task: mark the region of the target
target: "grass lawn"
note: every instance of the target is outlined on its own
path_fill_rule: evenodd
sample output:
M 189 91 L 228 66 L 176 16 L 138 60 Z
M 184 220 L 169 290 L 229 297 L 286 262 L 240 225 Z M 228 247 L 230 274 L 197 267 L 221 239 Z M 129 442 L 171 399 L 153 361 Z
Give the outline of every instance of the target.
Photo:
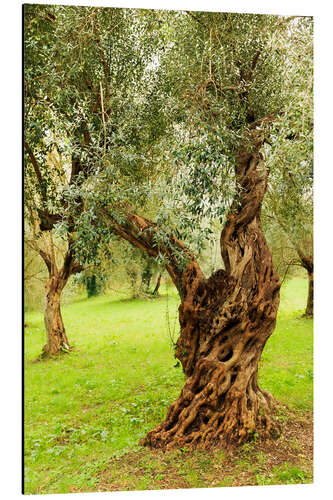
M 280 484 L 312 482 L 312 326 L 312 320 L 301 318 L 306 305 L 307 280 L 296 278 L 285 284 L 281 292 L 281 303 L 276 331 L 266 345 L 260 365 L 259 378 L 262 387 L 270 391 L 281 404 L 280 417 L 284 430 L 282 437 L 274 443 L 253 442 L 234 452 L 177 450 L 166 454 L 141 448 L 137 441 L 165 417 L 167 406 L 179 395 L 184 379 L 181 368 L 176 367 L 171 338 L 176 340 L 178 329 L 177 316 L 178 298 L 173 292 L 153 300 L 124 300 L 108 295 L 75 302 L 62 308 L 63 316 L 69 339 L 75 350 L 56 359 L 43 362 L 34 362 L 46 340 L 42 314 L 37 312 L 26 313 L 25 354 L 25 493 L 55 493 L 173 488 L 187 488 L 249 484 Z

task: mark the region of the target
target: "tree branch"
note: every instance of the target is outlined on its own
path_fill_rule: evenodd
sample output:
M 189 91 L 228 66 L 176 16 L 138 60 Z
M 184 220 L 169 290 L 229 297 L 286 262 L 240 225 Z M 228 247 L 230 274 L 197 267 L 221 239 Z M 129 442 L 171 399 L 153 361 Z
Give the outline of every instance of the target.
M 69 234 L 68 237 L 68 248 L 65 256 L 64 259 L 63 265 L 61 269 L 59 274 L 62 280 L 67 281 L 71 275 L 82 271 L 83 267 L 80 263 L 76 262 L 75 263 L 75 258 L 73 248 L 73 241 Z
M 27 151 L 31 162 L 34 168 L 35 173 L 38 181 L 42 189 L 43 195 L 44 197 L 45 195 L 45 188 L 40 169 L 37 161 L 35 156 L 26 140 L 24 143 L 25 148 Z
M 104 74 L 105 78 L 106 98 L 108 101 L 110 94 L 108 82 L 109 75 L 108 74 L 108 70 L 106 58 L 102 47 L 101 42 L 99 35 L 97 37 L 97 42 L 101 58 Z
M 157 224 L 131 212 L 126 212 L 124 223 L 118 223 L 113 217 L 109 210 L 103 207 L 102 213 L 111 224 L 113 232 L 152 257 L 156 257 L 161 254 L 165 257 L 165 266 L 173 282 L 181 294 L 183 290 L 182 278 L 184 269 L 190 265 L 194 266 L 198 277 L 203 279 L 205 278 L 193 254 L 178 238 L 163 231 Z

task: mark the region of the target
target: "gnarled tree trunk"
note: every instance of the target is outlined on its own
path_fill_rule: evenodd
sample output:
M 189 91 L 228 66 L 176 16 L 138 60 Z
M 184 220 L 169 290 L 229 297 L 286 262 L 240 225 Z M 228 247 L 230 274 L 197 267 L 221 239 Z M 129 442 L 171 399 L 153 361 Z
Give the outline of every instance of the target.
M 238 445 L 252 437 L 257 433 L 264 437 L 279 435 L 279 426 L 274 418 L 272 408 L 274 400 L 267 392 L 259 388 L 257 380 L 258 364 L 262 351 L 275 326 L 279 300 L 280 281 L 273 267 L 271 254 L 262 230 L 260 216 L 262 201 L 267 188 L 268 172 L 265 168 L 262 156 L 259 152 L 262 142 L 256 140 L 255 131 L 251 139 L 254 147 L 251 152 L 245 149 L 238 154 L 235 170 L 240 196 L 235 200 L 221 235 L 221 252 L 225 267 L 206 279 L 192 253 L 176 237 L 164 234 L 160 244 L 156 245 L 155 234 L 163 231 L 156 224 L 138 215 L 128 212 L 124 223 L 119 223 L 112 217 L 112 211 L 102 207 L 101 212 L 110 222 L 114 232 L 150 255 L 155 256 L 162 252 L 166 258 L 165 266 L 182 298 L 179 309 L 180 333 L 176 348 L 176 356 L 181 362 L 187 381 L 178 399 L 169 407 L 165 420 L 154 429 L 140 442 L 144 445 L 164 449 L 183 446 L 194 447 L 227 446 Z M 184 261 L 178 259 L 181 252 L 188 262 L 185 271 L 181 271 Z
M 46 296 L 45 300 L 44 317 L 44 321 L 46 330 L 47 342 L 43 348 L 41 357 L 44 358 L 48 356 L 58 354 L 65 351 L 68 352 L 71 348 L 69 344 L 61 314 L 61 294 L 71 275 L 76 273 L 82 271 L 82 267 L 80 263 L 75 262 L 71 239 L 69 236 L 68 248 L 64 258 L 62 267 L 59 270 L 56 261 L 52 234 L 50 234 L 50 247 L 49 252 L 37 247 L 36 248 L 43 259 L 47 267 L 49 274 L 49 278 L 45 285 Z
M 46 294 L 44 314 L 44 320 L 47 338 L 47 343 L 43 348 L 43 355 L 53 355 L 61 352 L 70 350 L 69 342 L 65 330 L 61 314 L 60 302 L 61 294 L 66 282 L 57 276 L 52 276 L 47 282 L 45 286 Z
M 181 331 L 176 350 L 176 355 L 183 367 L 187 379 L 179 397 L 168 409 L 166 419 L 143 439 L 142 444 L 152 447 L 166 449 L 183 446 L 197 446 L 208 447 L 216 445 L 225 446 L 238 445 L 252 437 L 255 433 L 273 437 L 279 435 L 279 427 L 272 415 L 271 408 L 274 399 L 258 386 L 257 378 L 258 364 L 262 351 L 275 326 L 279 300 L 280 281 L 273 267 L 271 254 L 263 234 L 260 219 L 261 204 L 266 190 L 268 173 L 265 168 L 258 146 L 255 152 L 239 152 L 236 169 L 236 177 L 241 189 L 241 198 L 235 201 L 221 236 L 221 252 L 226 267 L 206 279 L 195 260 L 188 266 L 182 277 L 182 299 L 179 311 Z

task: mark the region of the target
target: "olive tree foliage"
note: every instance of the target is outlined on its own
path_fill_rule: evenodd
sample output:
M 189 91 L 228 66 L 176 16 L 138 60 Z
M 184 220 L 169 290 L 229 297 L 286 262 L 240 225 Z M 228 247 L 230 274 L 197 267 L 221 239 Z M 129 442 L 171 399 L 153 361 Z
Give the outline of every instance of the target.
M 39 196 L 39 214 L 49 222 L 56 221 L 52 214 L 62 214 L 62 221 L 66 220 L 69 199 L 82 211 L 79 189 L 92 173 L 96 174 L 111 164 L 118 167 L 117 177 L 137 179 L 143 176 L 149 178 L 149 157 L 153 141 L 161 129 L 161 120 L 157 122 L 159 114 L 153 99 L 154 88 L 146 84 L 146 74 L 150 59 L 148 45 L 145 52 L 138 41 L 141 33 L 140 16 L 127 10 L 55 6 L 27 5 L 25 9 L 25 137 L 27 158 L 26 173 L 27 202 L 36 198 L 29 192 L 34 190 Z M 47 154 L 51 151 L 59 157 L 58 165 L 51 169 L 47 163 Z M 69 216 L 66 229 L 72 230 Z M 38 159 L 39 172 L 33 168 Z M 35 163 L 30 152 L 34 152 Z
M 139 27 L 137 42 L 141 52 L 147 51 L 150 57 L 143 58 L 143 76 L 133 72 L 130 66 L 128 75 L 137 81 L 131 89 L 131 103 L 133 115 L 123 108 L 122 118 L 133 127 L 131 117 L 135 115 L 135 124 L 139 122 L 155 132 L 154 137 L 146 133 L 139 144 L 141 156 L 136 148 L 136 156 L 126 157 L 128 141 L 123 148 L 114 119 L 110 119 L 111 137 L 119 136 L 113 148 L 105 153 L 103 139 L 95 150 L 97 160 L 102 166 L 93 180 L 94 188 L 87 182 L 83 195 L 94 211 L 98 205 L 113 206 L 113 215 L 119 222 L 124 221 L 129 206 L 133 212 L 149 214 L 166 233 L 174 233 L 196 250 L 202 250 L 205 243 L 212 236 L 211 223 L 222 222 L 237 190 L 233 169 L 236 152 L 242 142 L 247 141 L 250 123 L 252 128 L 260 127 L 264 135 L 269 130 L 271 122 L 283 111 L 290 89 L 288 84 L 290 65 L 286 64 L 290 50 L 295 50 L 295 36 L 301 37 L 301 20 L 286 19 L 273 16 L 202 13 L 105 10 L 105 15 L 132 15 Z M 77 220 L 77 228 L 93 228 L 92 213 L 85 212 Z M 87 252 L 89 237 L 79 229 L 81 238 L 78 246 L 83 258 L 89 258 Z M 137 90 L 136 104 L 146 102 L 148 108 L 133 106 L 133 88 Z M 94 239 L 102 230 L 100 225 L 98 230 L 93 229 L 89 239 Z M 163 233 L 158 233 L 155 238 L 163 240 Z M 91 75 L 91 80 L 98 81 L 98 76 Z M 128 49 L 123 46 L 124 58 Z M 290 24 L 294 24 L 292 37 Z M 143 108 L 148 114 L 140 114 Z
M 250 143 L 248 131 L 259 128 L 262 135 L 271 136 L 273 123 L 282 116 L 288 116 L 297 89 L 296 80 L 301 78 L 304 44 L 311 44 L 311 19 L 259 15 L 179 12 L 31 5 L 25 7 L 25 92 L 26 106 L 25 137 L 28 146 L 26 172 L 26 201 L 37 202 L 39 217 L 51 228 L 57 222 L 57 234 L 72 233 L 80 260 L 94 259 L 97 247 L 94 241 L 104 242 L 113 236 L 101 223 L 96 227 L 96 206 L 113 206 L 113 216 L 121 221 L 129 207 L 135 212 L 147 213 L 168 233 L 174 233 L 198 250 L 211 235 L 210 222 L 223 222 L 237 190 L 233 169 L 236 152 L 244 141 Z M 45 159 L 51 150 L 59 159 L 57 167 L 50 169 Z M 38 160 L 40 175 L 33 168 L 30 149 Z
M 69 229 L 74 235 L 76 252 L 80 261 L 94 261 L 97 250 L 96 241 L 103 243 L 114 237 L 97 214 L 104 207 L 112 207 L 112 216 L 120 223 L 125 221 L 127 210 L 151 216 L 162 230 L 156 231 L 156 244 L 170 233 L 185 241 L 197 253 L 213 238 L 211 224 L 222 223 L 238 189 L 234 174 L 235 155 L 241 144 L 251 146 L 250 132 L 257 129 L 263 137 L 271 137 L 276 122 L 284 115 L 292 122 L 295 117 L 289 114 L 298 86 L 297 79 L 302 80 L 304 46 L 311 44 L 311 20 L 306 18 L 220 13 L 167 12 L 52 6 L 30 6 L 33 14 L 29 29 L 35 34 L 29 38 L 31 56 L 38 59 L 39 65 L 34 61 L 30 69 L 37 77 L 26 75 L 27 87 L 35 91 L 34 112 L 41 118 L 31 122 L 32 135 L 27 131 L 27 140 L 36 141 L 41 161 L 47 145 L 67 160 L 67 181 L 64 186 L 56 178 L 44 180 L 49 191 L 48 206 L 44 210 L 52 228 L 57 222 L 57 233 L 64 235 Z
M 27 163 L 26 170 L 26 202 L 36 202 L 43 229 L 57 227 L 57 234 L 64 236 L 69 232 L 80 241 L 80 259 L 86 259 L 84 247 L 90 245 L 89 259 L 94 260 L 96 250 L 94 228 L 94 217 L 91 207 L 86 210 L 85 198 L 91 193 L 92 185 L 100 187 L 99 198 L 125 206 L 129 198 L 139 206 L 146 204 L 155 205 L 148 187 L 155 184 L 156 179 L 167 167 L 156 155 L 156 145 L 170 124 L 170 114 L 175 116 L 174 104 L 170 96 L 171 83 L 165 67 L 156 70 L 165 38 L 158 29 L 160 22 L 158 13 L 123 9 L 104 9 L 91 7 L 25 6 L 25 131 Z M 63 165 L 51 171 L 45 159 L 50 150 L 59 156 Z M 99 242 L 105 242 L 110 235 L 100 227 L 98 231 Z M 105 185 L 109 185 L 108 196 L 106 200 Z M 79 214 L 80 224 L 76 223 Z

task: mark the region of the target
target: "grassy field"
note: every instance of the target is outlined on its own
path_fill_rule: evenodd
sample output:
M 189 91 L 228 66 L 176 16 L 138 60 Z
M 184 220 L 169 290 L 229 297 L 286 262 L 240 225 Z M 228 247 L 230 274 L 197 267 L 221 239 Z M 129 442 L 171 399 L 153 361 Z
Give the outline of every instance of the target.
M 184 381 L 181 369 L 176 366 L 171 339 L 176 340 L 178 329 L 177 316 L 178 298 L 170 292 L 155 300 L 120 300 L 113 296 L 103 296 L 85 300 L 79 300 L 63 308 L 63 316 L 69 338 L 75 350 L 56 359 L 45 362 L 34 362 L 45 342 L 42 313 L 27 312 L 25 320 L 28 325 L 25 336 L 25 493 L 54 493 L 197 487 L 300 483 L 312 482 L 312 320 L 301 318 L 306 305 L 307 281 L 297 277 L 284 285 L 281 294 L 281 303 L 276 331 L 266 345 L 260 366 L 259 380 L 262 387 L 270 391 L 281 404 L 280 417 L 284 430 L 281 439 L 269 444 L 253 442 L 234 452 L 212 451 L 196 451 L 191 453 L 184 449 L 165 454 L 140 448 L 138 440 L 164 418 L 168 406 L 178 395 Z

